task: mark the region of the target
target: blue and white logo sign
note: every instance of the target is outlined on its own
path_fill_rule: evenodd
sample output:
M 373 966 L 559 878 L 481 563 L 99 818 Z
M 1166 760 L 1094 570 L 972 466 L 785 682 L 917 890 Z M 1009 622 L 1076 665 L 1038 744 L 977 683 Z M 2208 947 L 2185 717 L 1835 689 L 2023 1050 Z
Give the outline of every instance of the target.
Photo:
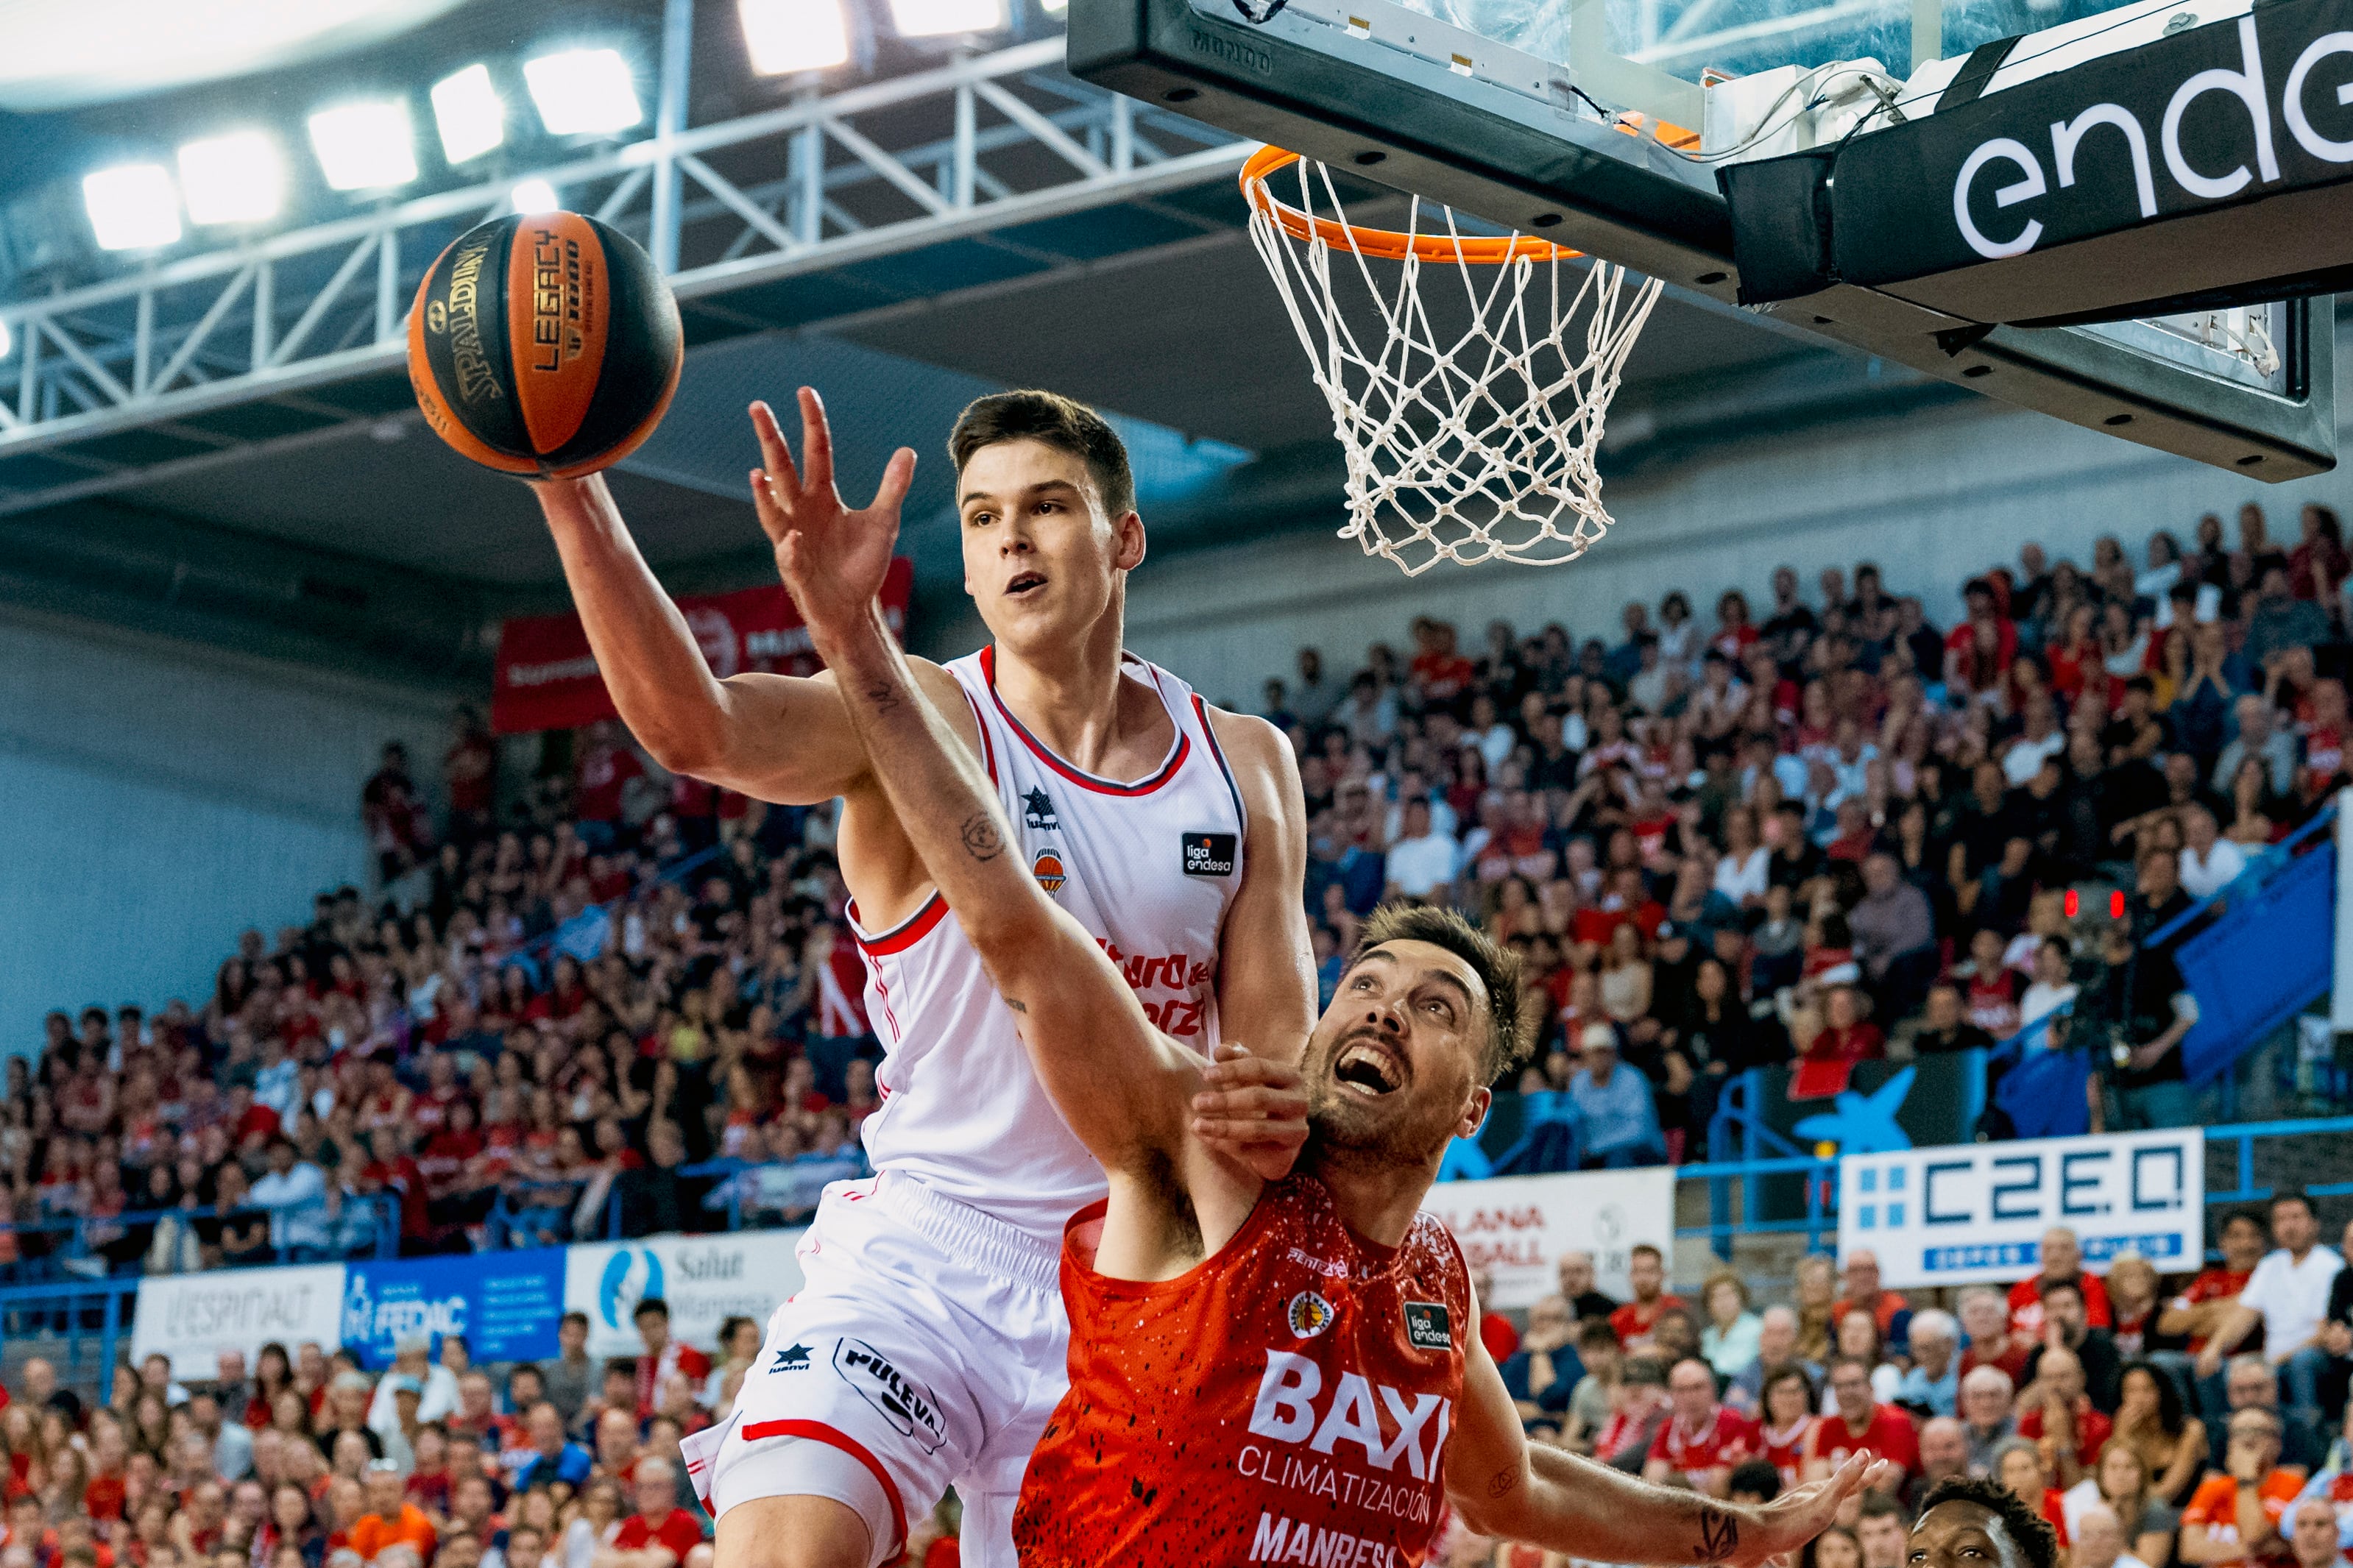
M 665 1297 L 663 1264 L 659 1255 L 648 1247 L 617 1248 L 603 1268 L 598 1282 L 596 1316 L 605 1327 L 614 1331 L 634 1331 L 632 1317 L 638 1300 Z
M 2017 1279 L 2038 1271 L 2042 1234 L 2062 1226 L 2078 1234 L 2085 1263 L 2098 1269 L 2122 1252 L 2137 1252 L 2167 1273 L 2197 1268 L 2203 1252 L 2203 1131 L 2195 1129 L 1848 1154 L 1840 1161 L 1840 1252 L 1865 1247 L 1877 1253 L 1884 1284 L 1894 1289 Z
M 342 1339 L 371 1370 L 389 1365 L 400 1338 L 420 1331 L 438 1342 L 449 1334 L 464 1334 L 476 1361 L 536 1360 L 556 1352 L 555 1327 L 564 1309 L 565 1258 L 564 1249 L 551 1248 L 387 1261 L 353 1262 L 345 1267 L 342 1303 Z

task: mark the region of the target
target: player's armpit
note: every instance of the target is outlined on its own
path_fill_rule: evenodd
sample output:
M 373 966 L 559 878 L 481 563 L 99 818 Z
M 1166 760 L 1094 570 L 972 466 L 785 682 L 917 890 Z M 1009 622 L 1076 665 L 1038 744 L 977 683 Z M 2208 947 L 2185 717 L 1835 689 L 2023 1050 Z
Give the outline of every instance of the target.
M 1303 793 L 1295 759 L 1285 738 L 1264 720 L 1209 709 L 1207 716 L 1232 773 L 1247 817 L 1242 879 L 1222 925 L 1217 981 L 1220 1033 L 1248 1041 L 1260 1057 L 1295 1063 L 1315 1022 L 1317 992 L 1312 945 L 1303 894 L 1306 851 Z

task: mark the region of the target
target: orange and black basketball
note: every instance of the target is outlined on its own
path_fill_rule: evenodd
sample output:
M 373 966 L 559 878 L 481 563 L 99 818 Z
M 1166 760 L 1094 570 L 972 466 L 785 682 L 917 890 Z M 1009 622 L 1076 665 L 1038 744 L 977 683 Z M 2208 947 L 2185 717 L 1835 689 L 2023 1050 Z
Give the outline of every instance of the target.
M 479 226 L 454 241 L 427 271 L 409 321 L 408 364 L 415 394 L 430 426 L 457 452 L 501 472 L 573 479 L 603 468 L 630 453 L 649 436 L 670 403 L 682 366 L 682 335 L 675 301 L 650 258 L 631 240 L 596 218 L 568 212 L 511 216 Z

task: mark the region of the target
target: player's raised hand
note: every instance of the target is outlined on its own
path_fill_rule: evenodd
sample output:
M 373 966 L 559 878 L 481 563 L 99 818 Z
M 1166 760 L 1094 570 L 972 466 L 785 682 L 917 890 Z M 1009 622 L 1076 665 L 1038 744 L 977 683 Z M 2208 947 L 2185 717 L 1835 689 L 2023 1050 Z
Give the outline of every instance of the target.
M 1723 1542 L 1721 1554 L 1708 1560 L 1742 1568 L 1787 1554 L 1793 1558 L 1801 1547 L 1833 1523 L 1841 1504 L 1849 1497 L 1864 1489 L 1892 1489 L 1903 1479 L 1900 1468 L 1889 1461 L 1875 1460 L 1867 1450 L 1850 1455 L 1832 1475 L 1780 1495 L 1774 1501 L 1751 1509 Z
M 872 502 L 855 510 L 845 505 L 835 485 L 830 432 L 821 400 L 812 387 L 797 391 L 803 427 L 802 461 L 797 466 L 775 416 L 765 401 L 751 405 L 752 420 L 763 451 L 764 467 L 751 472 L 751 489 L 762 528 L 771 542 L 780 574 L 815 637 L 847 630 L 869 612 L 888 571 L 899 527 L 899 509 L 912 482 L 916 454 L 903 447 L 892 454 Z
M 1230 1041 L 1219 1044 L 1213 1060 L 1202 1069 L 1203 1088 L 1193 1096 L 1191 1131 L 1219 1152 L 1271 1183 L 1287 1175 L 1308 1134 L 1308 1098 L 1300 1073 L 1293 1066 L 1252 1055 L 1244 1045 Z

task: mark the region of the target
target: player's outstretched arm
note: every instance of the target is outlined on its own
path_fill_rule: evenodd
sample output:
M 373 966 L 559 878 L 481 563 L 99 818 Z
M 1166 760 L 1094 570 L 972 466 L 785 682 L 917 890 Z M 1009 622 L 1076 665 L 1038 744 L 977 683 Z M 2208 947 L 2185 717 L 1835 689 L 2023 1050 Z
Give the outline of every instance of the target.
M 881 618 L 876 599 L 896 538 L 895 503 L 911 479 L 915 455 L 902 447 L 892 459 L 882 486 L 893 505 L 864 514 L 798 515 L 779 534 L 778 566 L 828 668 L 870 767 L 919 857 L 1010 1008 L 1043 1083 L 1074 1132 L 1108 1169 L 1124 1170 L 1165 1155 L 1184 1137 L 1187 1094 L 1199 1077 L 1197 1065 L 1150 1025 L 1133 992 L 1091 935 L 1046 895 L 1013 847 L 1012 832 L 979 765 L 925 694 Z M 805 478 L 779 447 L 754 486 L 785 497 L 831 482 L 825 448 L 810 445 Z M 816 398 L 803 391 L 805 415 Z
M 533 483 L 602 677 L 630 731 L 660 766 L 775 803 L 807 805 L 854 793 L 868 766 L 829 672 L 807 679 L 753 671 L 721 679 L 712 676 L 683 616 L 644 560 L 602 476 Z M 862 516 L 886 505 L 894 516 L 900 494 L 881 493 L 864 512 L 849 512 L 830 483 L 829 436 L 821 405 L 805 409 L 805 450 L 824 453 L 828 480 L 821 491 L 793 496 L 797 512 Z M 765 404 L 753 411 L 754 427 L 772 470 L 786 444 Z M 760 521 L 773 545 L 790 513 L 764 505 Z
M 1661 1487 L 1562 1449 L 1529 1444 L 1498 1369 L 1474 1333 L 1471 1337 L 1460 1420 L 1443 1457 L 1450 1501 L 1476 1532 L 1535 1544 L 1585 1559 L 1620 1563 L 1755 1565 L 1797 1549 L 1832 1522 L 1841 1501 L 1873 1479 L 1894 1485 L 1893 1467 L 1855 1455 L 1831 1478 L 1793 1490 L 1765 1506 L 1731 1505 L 1687 1489 Z

